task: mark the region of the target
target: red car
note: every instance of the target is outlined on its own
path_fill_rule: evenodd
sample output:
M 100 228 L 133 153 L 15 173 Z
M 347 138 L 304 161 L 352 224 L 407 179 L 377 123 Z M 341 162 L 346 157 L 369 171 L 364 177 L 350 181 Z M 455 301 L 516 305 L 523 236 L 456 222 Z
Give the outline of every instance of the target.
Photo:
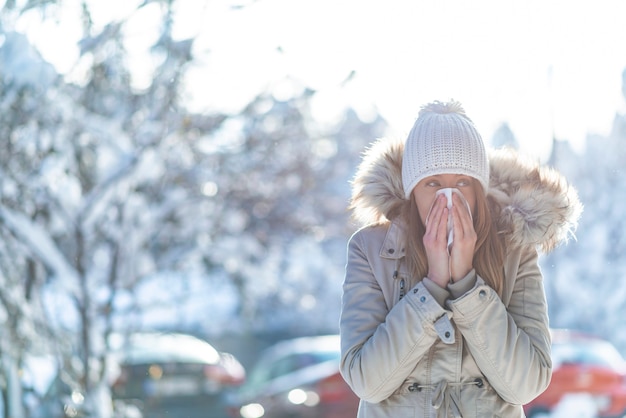
M 232 403 L 229 414 L 234 418 L 260 418 L 264 417 L 279 418 L 335 418 L 356 417 L 359 400 L 346 383 L 339 372 L 340 352 L 339 335 L 324 336 L 306 337 L 279 342 L 265 351 L 258 360 Z
M 593 403 L 597 418 L 622 417 L 626 416 L 626 362 L 614 346 L 606 340 L 576 332 L 565 330 L 552 330 L 552 344 L 553 372 L 552 379 L 546 391 L 524 407 L 526 415 L 530 418 L 545 416 L 558 407 L 560 403 L 565 401 L 566 396 L 570 398 L 577 396 Z

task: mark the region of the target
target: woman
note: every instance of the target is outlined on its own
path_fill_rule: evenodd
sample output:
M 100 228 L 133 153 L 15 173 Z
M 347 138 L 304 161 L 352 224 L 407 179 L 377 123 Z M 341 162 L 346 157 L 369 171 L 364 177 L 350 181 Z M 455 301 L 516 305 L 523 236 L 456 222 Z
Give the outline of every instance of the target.
M 358 417 L 524 417 L 522 406 L 547 388 L 551 375 L 549 322 L 537 250 L 550 251 L 574 230 L 582 208 L 574 191 L 556 171 L 523 161 L 510 150 L 487 155 L 480 135 L 458 102 L 434 102 L 423 107 L 405 143 L 386 140 L 377 141 L 365 154 L 354 181 L 351 207 L 354 217 L 365 225 L 350 238 L 340 324 L 342 357 L 341 374 L 361 399 Z

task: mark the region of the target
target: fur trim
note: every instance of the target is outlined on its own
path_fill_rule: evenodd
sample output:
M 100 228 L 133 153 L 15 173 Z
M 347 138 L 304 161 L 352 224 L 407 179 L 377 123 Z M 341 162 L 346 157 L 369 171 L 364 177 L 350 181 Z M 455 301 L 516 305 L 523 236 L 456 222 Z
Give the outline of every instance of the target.
M 352 212 L 352 216 L 359 224 L 364 225 L 383 222 L 394 219 L 400 212 L 405 201 L 402 180 L 402 162 L 404 146 L 404 142 L 381 139 L 372 144 L 365 152 L 352 184 L 352 196 L 349 208 Z
M 491 151 L 489 156 L 491 170 L 489 195 L 493 196 L 502 208 L 497 223 L 506 230 L 513 245 L 536 245 L 544 252 L 549 252 L 563 242 L 574 236 L 583 207 L 579 200 L 577 192 L 566 180 L 563 176 L 554 169 L 524 157 L 510 149 Z
M 515 151 L 508 149 L 489 151 L 490 171 L 490 185 L 488 193 L 498 204 L 500 211 L 496 216 L 499 230 L 507 236 L 507 241 L 514 246 L 535 246 L 543 252 L 549 252 L 562 243 L 573 237 L 582 209 L 576 190 L 555 170 L 524 157 Z M 375 142 L 366 151 L 352 183 L 352 196 L 349 208 L 352 212 L 353 219 L 361 225 L 391 221 L 400 214 L 403 206 L 406 202 L 401 181 L 402 159 L 404 143 L 398 140 L 380 139 Z

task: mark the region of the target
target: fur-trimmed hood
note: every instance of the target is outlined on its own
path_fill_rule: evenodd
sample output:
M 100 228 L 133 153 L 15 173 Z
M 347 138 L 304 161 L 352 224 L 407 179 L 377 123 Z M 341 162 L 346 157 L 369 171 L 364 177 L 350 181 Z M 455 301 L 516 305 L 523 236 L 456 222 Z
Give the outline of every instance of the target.
M 582 209 L 576 190 L 555 170 L 524 157 L 512 150 L 493 150 L 489 152 L 490 174 L 490 183 L 488 194 L 493 197 L 499 206 L 499 213 L 495 214 L 500 231 L 507 234 L 507 242 L 514 246 L 535 246 L 544 252 L 548 252 L 574 235 Z M 375 142 L 366 151 L 352 183 L 352 197 L 350 206 L 353 218 L 361 225 L 392 221 L 400 214 L 405 203 L 402 181 L 402 157 L 405 143 L 399 140 L 381 139 Z

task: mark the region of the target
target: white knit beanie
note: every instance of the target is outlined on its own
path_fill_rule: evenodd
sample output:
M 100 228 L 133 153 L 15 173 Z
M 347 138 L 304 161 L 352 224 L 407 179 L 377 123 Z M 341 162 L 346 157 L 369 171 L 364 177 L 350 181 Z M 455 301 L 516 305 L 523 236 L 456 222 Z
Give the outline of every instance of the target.
M 483 142 L 473 123 L 466 115 L 460 103 L 453 100 L 449 102 L 442 102 L 436 101 L 423 106 L 415 123 L 406 140 L 402 163 L 402 180 L 406 200 L 410 197 L 412 191 L 419 181 L 429 176 L 443 174 L 458 174 L 470 176 L 478 180 L 487 194 L 489 183 L 489 163 Z

